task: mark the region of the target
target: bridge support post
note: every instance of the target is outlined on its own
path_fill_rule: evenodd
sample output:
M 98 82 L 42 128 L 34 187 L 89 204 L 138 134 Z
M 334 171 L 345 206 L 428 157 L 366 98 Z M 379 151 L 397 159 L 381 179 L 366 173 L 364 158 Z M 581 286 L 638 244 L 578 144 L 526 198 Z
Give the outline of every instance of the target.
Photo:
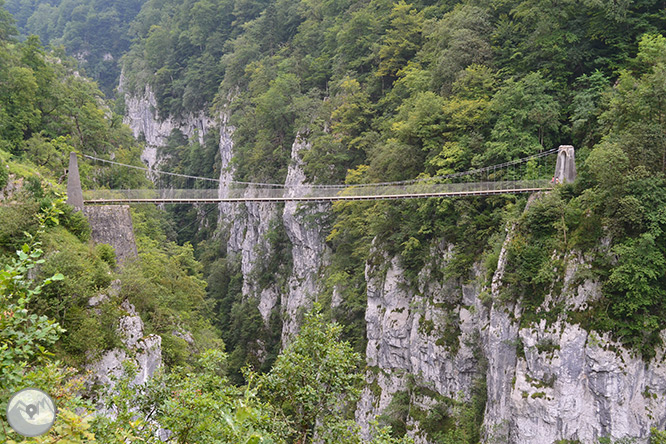
M 559 183 L 571 183 L 575 181 L 576 177 L 575 152 L 574 147 L 570 145 L 561 145 L 559 147 L 554 177 Z
M 70 154 L 68 174 L 67 191 L 67 203 L 73 207 L 78 211 L 82 211 L 84 205 L 83 201 L 82 190 L 76 153 L 72 152 Z

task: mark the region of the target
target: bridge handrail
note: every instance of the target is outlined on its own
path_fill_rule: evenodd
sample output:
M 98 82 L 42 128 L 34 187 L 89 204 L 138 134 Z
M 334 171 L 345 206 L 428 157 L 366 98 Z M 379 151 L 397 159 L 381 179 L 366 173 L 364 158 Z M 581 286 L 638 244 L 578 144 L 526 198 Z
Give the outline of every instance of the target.
M 155 189 L 133 190 L 89 190 L 83 192 L 84 201 L 105 200 L 135 200 L 139 199 L 146 200 L 152 199 L 167 200 L 204 200 L 223 199 L 292 198 L 297 197 L 318 198 L 333 200 L 337 196 L 355 196 L 362 197 L 411 195 L 418 194 L 434 194 L 491 191 L 530 189 L 551 188 L 550 180 L 521 180 L 519 181 L 478 182 L 443 184 L 430 184 L 422 183 L 406 185 L 381 186 L 372 188 L 368 187 L 348 186 L 340 190 L 313 188 L 307 185 L 282 189 L 274 189 L 247 187 L 243 188 L 232 188 L 221 191 L 217 189 Z
M 428 177 L 419 177 L 412 179 L 398 181 L 378 182 L 358 184 L 354 186 L 361 187 L 369 187 L 399 185 L 407 185 L 421 183 L 428 183 L 468 176 L 500 171 L 504 168 L 524 163 L 556 153 L 558 148 L 544 151 L 522 158 L 498 164 L 475 169 L 467 171 Z M 156 169 L 125 164 L 115 161 L 84 154 L 82 157 L 92 160 L 119 166 L 146 171 L 150 173 L 218 183 L 222 185 L 233 187 L 239 185 L 242 187 L 270 188 L 287 189 L 288 185 L 281 183 L 269 183 L 237 181 L 235 180 L 225 181 L 215 178 L 202 177 L 178 173 L 169 172 Z M 345 184 L 309 184 L 308 186 L 312 188 L 337 189 L 341 190 L 346 189 L 351 185 Z

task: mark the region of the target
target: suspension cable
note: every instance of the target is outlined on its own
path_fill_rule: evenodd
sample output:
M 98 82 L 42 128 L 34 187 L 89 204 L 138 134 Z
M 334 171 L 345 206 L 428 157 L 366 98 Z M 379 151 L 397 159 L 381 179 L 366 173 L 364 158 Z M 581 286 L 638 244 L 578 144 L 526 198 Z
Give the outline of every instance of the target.
M 456 178 L 476 174 L 489 173 L 493 170 L 493 181 L 496 181 L 496 170 L 541 158 L 557 152 L 557 148 L 545 151 L 524 158 L 472 170 L 444 175 L 420 178 L 398 181 L 365 183 L 363 184 L 307 184 L 308 187 L 315 188 L 321 188 L 342 189 L 352 187 L 368 187 L 381 186 L 402 185 L 411 184 Z M 238 181 L 234 180 L 222 181 L 218 179 L 175 173 L 144 167 L 135 166 L 84 154 L 80 154 L 82 157 L 97 161 L 144 171 L 152 173 L 198 180 L 198 179 L 223 184 L 232 184 L 245 185 L 253 187 L 291 188 L 285 184 Z

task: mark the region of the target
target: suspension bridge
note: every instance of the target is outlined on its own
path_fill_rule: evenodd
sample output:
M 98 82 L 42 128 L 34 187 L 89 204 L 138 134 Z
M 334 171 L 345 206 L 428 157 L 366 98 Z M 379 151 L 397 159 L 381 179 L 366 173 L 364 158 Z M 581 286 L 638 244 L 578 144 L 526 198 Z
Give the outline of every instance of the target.
M 306 184 L 291 186 L 284 184 L 230 181 L 180 174 L 130 165 L 86 155 L 81 156 L 93 161 L 105 163 L 119 167 L 143 170 L 155 177 L 164 176 L 184 182 L 204 182 L 209 188 L 177 188 L 170 186 L 163 188 L 134 190 L 104 189 L 82 191 L 78 167 L 78 156 L 71 152 L 68 176 L 68 203 L 81 210 L 84 205 L 119 205 L 143 203 L 162 204 L 173 204 L 255 202 L 312 202 L 426 198 L 439 197 L 484 196 L 503 194 L 530 193 L 550 190 L 558 183 L 572 182 L 576 176 L 574 149 L 571 145 L 563 145 L 557 148 L 512 161 L 473 170 L 441 176 L 400 181 L 351 185 L 316 185 Z M 556 160 L 554 169 L 550 166 L 555 155 Z

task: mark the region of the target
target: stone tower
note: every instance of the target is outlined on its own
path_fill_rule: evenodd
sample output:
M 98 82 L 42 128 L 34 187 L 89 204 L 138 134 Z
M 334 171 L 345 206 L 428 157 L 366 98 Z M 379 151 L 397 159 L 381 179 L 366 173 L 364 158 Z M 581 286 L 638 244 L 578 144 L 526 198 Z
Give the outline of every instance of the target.
M 576 177 L 576 171 L 574 147 L 570 145 L 561 145 L 558 152 L 555 172 L 554 177 L 559 183 L 571 183 L 575 181 Z
M 67 191 L 67 203 L 73 207 L 78 211 L 82 211 L 84 205 L 80 178 L 77 159 L 77 154 L 73 152 L 70 153 L 68 174 Z

